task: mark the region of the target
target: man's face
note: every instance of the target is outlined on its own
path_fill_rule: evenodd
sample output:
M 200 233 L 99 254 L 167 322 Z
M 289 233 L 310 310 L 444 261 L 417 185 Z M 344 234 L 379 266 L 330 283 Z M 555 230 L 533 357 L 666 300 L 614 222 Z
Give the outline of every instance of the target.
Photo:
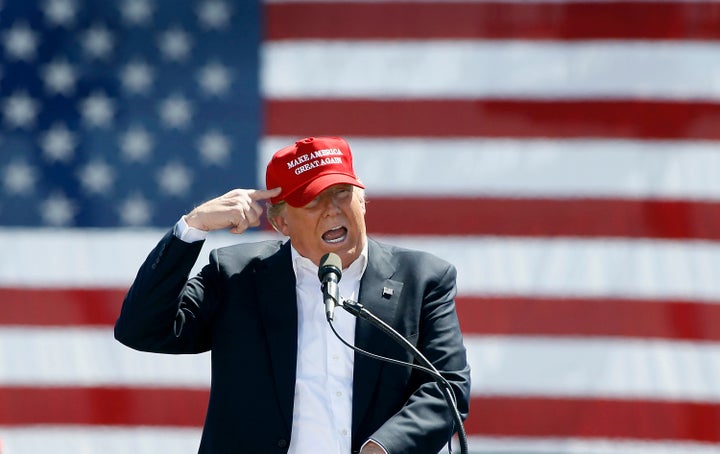
M 365 243 L 366 233 L 365 218 L 365 201 L 360 189 L 350 184 L 337 184 L 326 189 L 304 207 L 298 208 L 286 205 L 280 216 L 275 219 L 280 232 L 289 237 L 296 250 L 317 265 L 324 254 L 333 252 L 339 255 L 345 268 L 358 257 Z

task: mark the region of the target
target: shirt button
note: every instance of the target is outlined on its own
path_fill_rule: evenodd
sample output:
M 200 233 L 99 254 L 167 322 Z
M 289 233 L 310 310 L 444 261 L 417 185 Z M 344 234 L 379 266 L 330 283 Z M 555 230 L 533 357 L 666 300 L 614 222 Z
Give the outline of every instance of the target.
M 345 429 L 344 430 L 343 429 L 341 433 L 343 436 L 347 436 L 348 435 L 348 431 Z
M 277 443 L 278 447 L 283 448 L 287 447 L 288 443 L 287 444 L 287 440 L 283 439 L 279 439 Z
M 342 392 L 338 391 L 337 393 L 336 391 L 336 396 L 339 397 L 343 396 L 342 395 Z

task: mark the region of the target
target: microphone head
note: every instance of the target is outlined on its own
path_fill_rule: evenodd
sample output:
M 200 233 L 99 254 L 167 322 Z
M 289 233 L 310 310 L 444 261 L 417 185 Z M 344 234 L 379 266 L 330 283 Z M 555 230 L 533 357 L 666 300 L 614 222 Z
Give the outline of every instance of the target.
M 321 258 L 319 267 L 318 272 L 318 278 L 322 281 L 325 276 L 329 273 L 335 273 L 339 281 L 342 275 L 342 262 L 340 258 L 337 254 L 333 253 L 327 253 Z

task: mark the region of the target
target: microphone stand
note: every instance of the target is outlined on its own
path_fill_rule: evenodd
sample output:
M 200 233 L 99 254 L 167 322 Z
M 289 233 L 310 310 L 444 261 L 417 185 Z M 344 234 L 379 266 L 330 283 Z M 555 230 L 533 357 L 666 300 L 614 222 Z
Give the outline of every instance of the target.
M 388 335 L 396 341 L 420 363 L 424 367 L 423 369 L 433 377 L 438 385 L 445 399 L 450 410 L 453 421 L 458 433 L 461 454 L 468 454 L 468 445 L 467 436 L 463 424 L 461 416 L 457 407 L 453 392 L 447 381 L 439 372 L 431 362 L 412 344 L 389 325 L 366 309 L 362 304 L 354 301 L 340 298 L 343 301 L 338 304 L 351 314 L 362 319 L 367 321 Z

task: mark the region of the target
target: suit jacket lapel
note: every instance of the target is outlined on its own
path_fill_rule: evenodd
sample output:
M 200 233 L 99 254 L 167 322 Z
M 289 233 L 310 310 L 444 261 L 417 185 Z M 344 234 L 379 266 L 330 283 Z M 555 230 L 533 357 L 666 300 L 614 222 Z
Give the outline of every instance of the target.
M 389 259 L 389 254 L 375 241 L 369 239 L 368 252 L 368 264 L 361 281 L 359 296 L 359 302 L 375 315 L 390 325 L 395 321 L 397 304 L 404 284 L 390 279 L 395 270 Z M 352 428 L 353 433 L 357 433 L 358 425 L 363 421 L 375 389 L 379 381 L 379 376 L 384 363 L 356 353 L 354 359 L 353 404 Z M 356 323 L 355 344 L 359 348 L 380 355 L 384 355 L 390 338 L 368 322 L 359 319 Z
M 272 367 L 273 377 L 279 407 L 286 422 L 288 431 L 291 431 L 294 398 L 297 355 L 298 318 L 296 296 L 296 281 L 292 266 L 289 242 L 286 242 L 277 253 L 258 263 L 256 269 L 258 286 L 257 290 L 259 309 L 265 329 L 267 343 Z

